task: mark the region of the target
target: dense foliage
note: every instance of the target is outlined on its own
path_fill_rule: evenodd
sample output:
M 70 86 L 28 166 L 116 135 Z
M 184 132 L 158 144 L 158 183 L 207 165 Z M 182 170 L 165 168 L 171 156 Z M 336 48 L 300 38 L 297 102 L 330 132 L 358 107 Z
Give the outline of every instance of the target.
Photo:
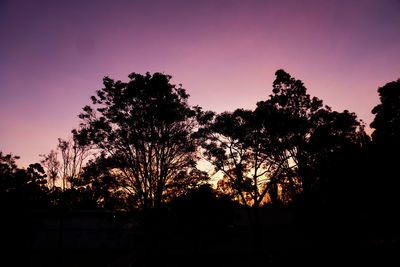
M 398 182 L 394 176 L 396 161 L 394 152 L 399 140 L 399 80 L 389 83 L 378 89 L 381 102 L 371 112 L 376 115 L 371 127 L 375 129 L 372 140 L 366 135 L 363 124 L 354 113 L 348 111 L 338 112 L 323 104 L 322 100 L 309 95 L 304 84 L 283 70 L 277 70 L 271 93 L 252 110 L 239 109 L 218 114 L 189 105 L 186 90 L 170 82 L 171 76 L 159 73 L 141 75 L 136 73 L 129 74 L 129 82 L 115 81 L 107 77 L 103 79 L 104 87 L 91 97 L 92 105 L 83 107 L 80 127 L 73 131 L 73 137 L 68 140 L 59 139 L 58 149 L 42 156 L 41 164 L 33 164 L 25 169 L 18 168 L 15 162 L 18 157 L 0 154 L 0 193 L 3 207 L 89 209 L 130 210 L 160 207 L 176 198 L 185 196 L 209 180 L 209 175 L 197 167 L 200 159 L 209 161 L 221 178 L 216 185 L 216 195 L 228 197 L 254 210 L 266 204 L 274 206 L 290 205 L 327 210 L 342 210 L 362 202 L 377 206 L 389 203 L 393 207 L 399 202 L 395 192 Z M 255 221 L 258 215 L 255 211 L 250 218 Z

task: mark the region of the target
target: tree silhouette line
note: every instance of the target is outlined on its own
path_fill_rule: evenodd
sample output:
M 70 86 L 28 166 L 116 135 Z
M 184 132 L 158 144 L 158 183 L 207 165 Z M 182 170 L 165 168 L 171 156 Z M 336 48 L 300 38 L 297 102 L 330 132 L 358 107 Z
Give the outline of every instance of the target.
M 202 203 L 215 203 L 202 212 L 202 218 L 216 216 L 217 206 L 226 211 L 240 207 L 245 210 L 252 230 L 253 242 L 256 248 L 260 243 L 260 213 L 267 207 L 280 209 L 291 208 L 296 210 L 298 224 L 305 231 L 313 232 L 316 239 L 326 225 L 335 225 L 335 230 L 330 234 L 345 237 L 349 246 L 353 245 L 350 235 L 358 242 L 367 226 L 382 234 L 393 235 L 398 221 L 396 214 L 399 206 L 397 152 L 400 147 L 400 79 L 386 84 L 378 89 L 380 104 L 373 108 L 374 119 L 370 126 L 375 130 L 370 137 L 365 133 L 365 124 L 349 111 L 338 112 L 323 103 L 321 99 L 309 95 L 304 84 L 283 70 L 277 70 L 272 87 L 272 92 L 265 100 L 259 101 L 254 109 L 237 109 L 231 112 L 214 113 L 188 104 L 189 95 L 181 85 L 170 84 L 171 76 L 160 73 L 130 74 L 128 82 L 116 81 L 108 77 L 103 78 L 104 87 L 91 97 L 91 105 L 85 106 L 79 117 L 82 121 L 69 140 L 60 139 L 57 149 L 41 155 L 42 160 L 24 169 L 16 166 L 17 156 L 0 153 L 0 196 L 3 210 L 13 213 L 38 209 L 61 210 L 86 209 L 98 209 L 129 212 L 138 211 L 150 214 L 146 219 L 147 224 L 154 224 L 158 217 L 153 214 L 167 208 L 181 212 L 177 217 L 190 216 L 183 203 L 192 203 L 200 212 Z M 205 160 L 213 166 L 213 173 L 201 171 L 200 160 Z M 221 178 L 213 188 L 210 184 L 212 174 L 220 174 Z M 363 212 L 368 212 L 368 223 L 361 220 Z M 196 220 L 187 221 L 197 225 L 202 219 L 195 216 Z

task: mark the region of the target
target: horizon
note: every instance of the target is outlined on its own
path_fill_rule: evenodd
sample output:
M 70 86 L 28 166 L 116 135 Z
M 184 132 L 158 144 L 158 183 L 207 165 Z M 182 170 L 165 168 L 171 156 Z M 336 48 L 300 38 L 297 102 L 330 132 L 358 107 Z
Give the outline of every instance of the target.
M 310 95 L 320 98 L 327 105 L 338 111 L 349 110 L 365 122 L 367 134 L 371 133 L 369 126 L 373 118 L 371 111 L 379 102 L 378 88 L 400 77 L 400 34 L 399 1 L 389 0 L 384 3 L 375 1 L 308 1 L 303 2 L 287 1 L 280 3 L 269 1 L 206 1 L 196 2 L 174 1 L 166 3 L 162 1 L 149 1 L 145 3 L 136 1 L 95 1 L 96 7 L 89 1 L 67 1 L 63 2 L 43 1 L 0 1 L 0 32 L 7 37 L 0 44 L 0 113 L 2 118 L 0 132 L 1 143 L 0 151 L 19 156 L 18 166 L 25 167 L 40 160 L 39 154 L 45 154 L 56 147 L 58 138 L 66 138 L 79 124 L 78 114 L 85 105 L 90 104 L 90 96 L 102 87 L 102 79 L 105 75 L 116 80 L 127 81 L 130 73 L 160 72 L 171 75 L 173 84 L 182 84 L 190 96 L 189 103 L 215 112 L 232 111 L 237 108 L 254 108 L 258 101 L 265 100 L 272 91 L 275 70 L 283 69 L 304 83 Z

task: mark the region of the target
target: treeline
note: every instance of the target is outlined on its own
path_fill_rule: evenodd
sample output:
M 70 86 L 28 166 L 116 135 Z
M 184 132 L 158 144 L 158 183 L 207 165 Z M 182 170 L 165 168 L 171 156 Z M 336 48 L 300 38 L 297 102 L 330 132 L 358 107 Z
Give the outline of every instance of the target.
M 16 167 L 17 156 L 0 154 L 0 196 L 3 209 L 105 209 L 119 211 L 141 210 L 162 207 L 174 199 L 183 196 L 210 182 L 210 175 L 221 176 L 213 190 L 215 196 L 228 197 L 247 208 L 250 221 L 257 223 L 258 209 L 262 206 L 284 207 L 295 206 L 302 210 L 305 217 L 310 218 L 328 210 L 338 214 L 346 211 L 350 217 L 353 210 L 394 210 L 398 205 L 397 151 L 400 146 L 400 80 L 391 82 L 378 89 L 381 103 L 372 110 L 375 118 L 371 125 L 374 130 L 371 137 L 365 133 L 364 124 L 355 114 L 346 110 L 342 112 L 334 111 L 321 100 L 308 94 L 305 85 L 283 70 L 277 70 L 271 94 L 264 100 L 258 102 L 255 109 L 237 109 L 232 112 L 215 113 L 187 103 L 189 96 L 183 86 L 170 83 L 171 76 L 160 73 L 130 74 L 128 82 L 115 81 L 107 77 L 103 79 L 104 87 L 91 97 L 91 105 L 85 106 L 79 116 L 81 123 L 78 128 L 73 130 L 71 140 L 60 140 L 57 149 L 41 156 L 42 161 L 23 169 Z M 202 160 L 214 166 L 214 173 L 207 173 L 200 169 Z M 390 212 L 378 216 L 390 216 Z

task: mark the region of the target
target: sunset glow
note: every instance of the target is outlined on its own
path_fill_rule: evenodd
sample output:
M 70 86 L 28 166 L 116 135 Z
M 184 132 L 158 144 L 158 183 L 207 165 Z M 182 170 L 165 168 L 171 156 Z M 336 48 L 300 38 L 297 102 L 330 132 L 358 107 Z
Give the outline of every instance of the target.
M 78 114 L 83 106 L 89 103 L 89 97 L 102 87 L 103 76 L 126 81 L 128 73 L 162 72 L 172 75 L 174 84 L 181 83 L 190 95 L 190 104 L 201 106 L 205 109 L 220 112 L 237 108 L 254 108 L 257 101 L 264 100 L 270 94 L 275 71 L 281 68 L 304 82 L 310 93 L 324 100 L 326 104 L 339 111 L 346 109 L 356 113 L 368 126 L 372 119 L 371 109 L 378 103 L 377 87 L 400 77 L 400 61 L 400 5 L 399 1 L 314 1 L 25 1 L 0 1 L 0 31 L 2 38 L 0 45 L 0 112 L 1 116 L 0 137 L 0 151 L 21 156 L 19 164 L 23 166 L 39 161 L 39 154 L 48 152 L 56 147 L 58 137 L 66 138 L 69 132 L 79 124 Z
M 348 264 L 352 266 L 390 266 L 398 260 L 400 241 L 398 154 L 400 143 L 400 0 L 33 0 L 0 0 L 0 211 L 4 262 L 13 262 L 15 266 L 128 266 L 142 267 L 163 266 L 319 266 Z

